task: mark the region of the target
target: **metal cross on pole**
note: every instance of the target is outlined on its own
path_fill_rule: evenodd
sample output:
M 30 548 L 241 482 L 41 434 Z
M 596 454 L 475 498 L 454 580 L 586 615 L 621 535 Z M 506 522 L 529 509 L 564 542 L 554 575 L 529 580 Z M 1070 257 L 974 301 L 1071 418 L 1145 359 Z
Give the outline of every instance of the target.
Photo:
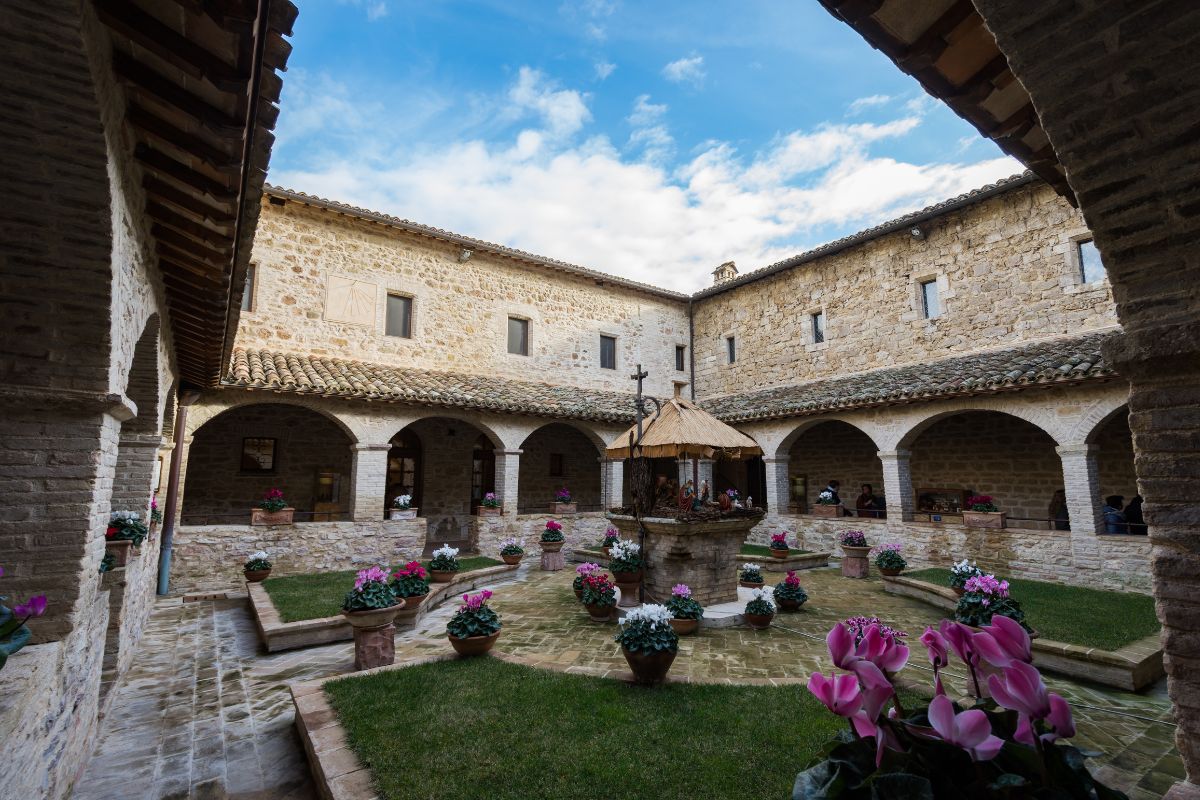
M 649 374 L 639 362 L 636 366 L 635 374 L 630 376 L 631 380 L 637 380 L 637 389 L 635 400 L 637 439 L 630 442 L 630 475 L 632 479 L 637 471 L 634 468 L 635 450 L 640 447 L 643 434 L 643 422 L 646 411 L 645 401 L 649 399 L 655 404 L 656 409 L 660 407 L 656 398 L 647 398 L 643 393 L 643 381 Z M 639 547 L 643 560 L 646 564 L 646 555 L 645 542 L 646 532 L 641 519 L 639 498 L 634 496 L 634 515 L 638 525 Z M 645 604 L 645 578 L 639 585 L 639 602 Z M 644 491 L 647 487 L 643 486 L 639 489 Z

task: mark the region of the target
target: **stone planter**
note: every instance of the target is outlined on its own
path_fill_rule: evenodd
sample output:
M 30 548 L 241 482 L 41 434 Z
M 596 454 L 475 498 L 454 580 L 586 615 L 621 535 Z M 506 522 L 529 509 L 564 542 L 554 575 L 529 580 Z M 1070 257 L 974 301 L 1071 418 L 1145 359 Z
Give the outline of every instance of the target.
M 970 527 L 991 528 L 1006 528 L 1006 512 L 992 512 L 962 511 L 963 524 Z
M 270 575 L 271 569 L 259 570 L 254 570 L 244 569 L 243 572 L 246 582 L 256 583 L 261 582 L 264 580 Z
M 834 505 L 820 504 L 814 504 L 811 508 L 811 513 L 813 516 L 828 517 L 840 517 L 844 516 L 844 506 L 841 504 Z
M 500 635 L 500 630 L 488 636 L 478 636 L 462 638 L 447 634 L 447 638 L 458 655 L 466 657 L 482 655 L 491 650 Z
M 775 597 L 775 602 L 780 611 L 791 613 L 799 611 L 802 604 L 802 602 L 797 600 Z
M 841 572 L 844 577 L 855 578 L 867 578 L 869 574 L 869 564 L 868 555 L 871 549 L 870 547 L 859 547 L 842 545 L 844 556 L 841 563 Z
M 776 549 L 778 548 L 769 548 L 769 552 L 771 556 L 777 559 L 783 559 L 787 558 L 790 552 L 790 548 Z
M 502 515 L 502 507 L 476 506 L 476 515 L 483 517 L 497 517 Z
M 894 577 L 900 575 L 903 569 L 897 568 L 888 568 L 878 567 L 880 573 L 885 576 Z
M 623 647 L 622 652 L 632 672 L 637 683 L 645 685 L 656 685 L 663 683 L 678 651 L 659 651 L 649 654 L 631 651 Z
M 563 548 L 565 541 L 550 542 L 546 541 L 540 541 L 539 543 L 543 552 L 553 553 L 557 553 Z
M 105 549 L 106 553 L 113 555 L 113 567 L 125 567 L 131 554 L 132 544 L 132 540 L 105 539 Z
M 388 516 L 389 520 L 398 520 L 413 519 L 417 518 L 418 512 L 417 508 L 411 507 L 407 509 L 399 509 L 395 508 L 389 509 Z
M 405 609 L 414 610 L 420 606 L 424 600 L 428 597 L 429 593 L 413 596 L 407 596 L 403 598 L 405 605 Z
M 264 509 L 258 508 L 251 509 L 251 525 L 259 526 L 270 525 L 289 525 L 293 523 L 294 508 L 285 508 L 279 511 L 273 512 L 269 512 Z
M 591 621 L 596 622 L 606 622 L 610 620 L 614 610 L 615 606 L 607 605 L 584 605 L 585 608 Z
M 743 617 L 746 623 L 750 628 L 758 630 L 765 629 L 769 627 L 775 614 L 756 614 L 744 613 Z
M 550 513 L 555 515 L 572 514 L 577 513 L 577 506 L 576 502 L 564 503 L 555 502 L 551 504 Z
M 511 555 L 501 554 L 501 558 L 504 563 L 510 565 L 519 564 L 523 557 L 523 554 L 519 554 Z
M 404 600 L 387 608 L 348 612 L 342 611 L 343 618 L 352 626 L 355 652 L 355 670 L 363 670 L 392 664 L 395 660 L 394 637 L 396 628 L 392 622 L 397 614 L 405 605 Z
M 673 618 L 669 621 L 672 627 L 679 636 L 694 634 L 699 626 L 700 620 L 696 619 L 685 619 Z
M 453 578 L 457 571 L 453 570 L 440 570 L 430 569 L 429 571 L 432 581 L 438 583 L 449 583 Z
M 377 628 L 391 623 L 399 611 L 407 604 L 402 601 L 394 605 L 381 609 L 372 609 L 356 611 L 343 611 L 342 615 L 353 628 Z
M 763 588 L 765 584 L 765 581 L 759 582 L 751 582 L 742 580 L 738 580 L 738 585 L 744 588 L 754 589 L 758 588 L 759 589 Z
M 639 588 L 642 582 L 643 570 L 639 570 L 632 572 L 622 572 L 612 571 L 613 579 L 620 591 L 619 607 L 626 608 L 636 607 L 640 604 L 639 597 Z

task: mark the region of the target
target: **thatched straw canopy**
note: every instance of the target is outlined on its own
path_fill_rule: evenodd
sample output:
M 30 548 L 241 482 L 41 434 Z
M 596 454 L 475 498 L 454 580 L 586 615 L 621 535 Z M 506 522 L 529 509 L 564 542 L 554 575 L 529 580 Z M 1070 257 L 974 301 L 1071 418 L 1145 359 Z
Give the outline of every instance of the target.
M 643 423 L 643 436 L 638 455 L 644 457 L 711 458 L 715 455 L 736 460 L 762 455 L 762 450 L 751 438 L 722 422 L 690 401 L 677 396 L 663 403 L 659 411 L 647 417 Z M 636 424 L 611 443 L 605 453 L 611 459 L 622 459 L 630 457 L 630 441 L 636 439 Z

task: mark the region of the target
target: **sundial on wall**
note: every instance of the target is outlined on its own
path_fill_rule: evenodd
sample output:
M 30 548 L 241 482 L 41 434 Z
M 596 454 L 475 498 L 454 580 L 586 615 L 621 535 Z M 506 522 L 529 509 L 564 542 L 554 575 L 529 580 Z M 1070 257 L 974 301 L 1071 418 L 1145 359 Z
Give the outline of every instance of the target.
M 375 321 L 377 288 L 374 283 L 330 274 L 328 279 L 325 312 L 325 318 L 330 321 L 373 326 Z

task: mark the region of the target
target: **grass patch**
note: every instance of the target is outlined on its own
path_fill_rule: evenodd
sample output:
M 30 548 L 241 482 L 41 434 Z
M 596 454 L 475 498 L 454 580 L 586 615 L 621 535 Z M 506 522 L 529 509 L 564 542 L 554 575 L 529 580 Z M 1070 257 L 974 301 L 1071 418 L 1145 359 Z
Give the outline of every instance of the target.
M 346 593 L 352 588 L 357 570 L 340 571 L 269 578 L 262 583 L 284 623 L 335 616 L 341 613 L 341 604 Z M 475 556 L 460 559 L 460 574 L 502 564 L 503 562 L 489 557 Z M 428 560 L 422 564 L 428 569 Z
M 383 798 L 511 798 L 618 797 L 624 800 L 713 797 L 789 797 L 795 777 L 845 723 L 822 707 L 803 686 L 752 687 L 673 684 L 649 690 L 616 681 L 544 671 L 484 657 L 431 664 L 327 683 L 324 687 L 359 758 L 373 770 L 376 789 Z
M 1011 595 L 1021 604 L 1027 616 L 1027 621 L 1043 638 L 1072 644 L 1109 650 L 1116 650 L 1139 639 L 1159 632 L 1160 624 L 1155 614 L 1154 598 L 1141 594 L 1109 591 L 1008 577 Z M 949 586 L 949 569 L 930 568 L 903 573 L 907 577 L 942 586 Z
M 739 552 L 741 555 L 767 558 L 772 557 L 769 546 L 743 544 Z M 811 551 L 792 548 L 789 552 L 789 555 L 807 554 Z

